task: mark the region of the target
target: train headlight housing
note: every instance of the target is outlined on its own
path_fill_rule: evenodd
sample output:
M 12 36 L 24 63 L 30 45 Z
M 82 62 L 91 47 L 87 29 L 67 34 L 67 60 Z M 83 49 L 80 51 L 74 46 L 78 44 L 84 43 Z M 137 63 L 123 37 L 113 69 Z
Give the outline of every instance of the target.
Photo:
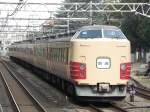
M 70 71 L 72 79 L 86 79 L 86 64 L 85 63 L 75 62 L 70 62 Z
M 127 70 L 126 69 L 126 64 L 121 64 L 120 69 L 123 71 Z
M 131 64 L 132 63 L 121 63 L 120 66 L 120 79 L 129 79 L 130 78 Z
M 80 70 L 85 70 L 86 66 L 85 64 L 80 64 Z

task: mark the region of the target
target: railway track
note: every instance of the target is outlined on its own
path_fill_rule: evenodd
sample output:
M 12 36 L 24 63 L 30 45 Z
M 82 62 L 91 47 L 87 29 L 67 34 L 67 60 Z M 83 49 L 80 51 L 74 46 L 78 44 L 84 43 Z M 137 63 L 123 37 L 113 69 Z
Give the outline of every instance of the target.
M 109 107 L 106 107 L 102 108 L 104 107 L 99 107 L 92 104 L 91 104 L 88 106 L 98 112 L 106 112 L 110 111 L 115 112 L 129 112 L 125 109 L 120 107 L 113 103 L 109 103 L 109 105 L 108 103 Z
M 91 104 L 87 107 L 91 112 L 95 111 L 93 112 L 107 112 L 107 110 L 111 111 L 112 112 L 127 112 L 125 109 L 121 108 L 114 104 L 108 104 L 109 106 L 102 108 L 104 107 L 98 106 L 96 106 Z M 6 65 L 5 64 L 5 66 L 6 66 Z M 8 67 L 7 66 L 7 68 L 8 68 Z
M 10 101 L 13 106 L 13 111 L 16 112 L 48 112 L 44 108 L 38 101 L 25 87 L 21 82 L 15 75 L 11 70 L 5 63 L 4 61 L 0 60 L 1 67 L 2 66 L 4 66 L 0 68 L 3 69 L 7 70 L 7 74 L 5 71 L 5 75 L 3 72 L 0 72 L 0 79 L 1 77 L 4 83 L 8 93 L 11 100 L 12 101 Z
M 84 110 L 85 108 L 85 110 L 89 110 L 91 112 L 109 112 L 107 111 L 112 112 L 128 112 L 131 110 L 129 109 L 134 109 L 141 108 L 139 109 L 144 108 L 150 108 L 147 106 L 141 106 L 131 105 L 131 104 L 127 106 L 116 106 L 119 104 L 112 103 L 114 104 L 109 104 L 109 106 L 105 106 L 105 107 L 98 105 L 100 106 L 94 105 L 85 106 L 88 108 L 86 108 L 81 106 L 81 108 L 79 104 L 76 108 L 75 106 L 75 111 L 77 109 L 78 110 L 79 109 L 80 110 L 80 108 Z M 11 67 L 10 67 L 8 63 L 6 63 L 8 62 L 4 60 L 6 64 L 8 64 L 7 67 L 8 65 L 10 69 L 11 68 L 11 69 L 16 75 L 15 69 L 16 68 L 11 65 Z M 78 111 L 80 112 L 82 111 Z
M 135 86 L 136 94 L 140 96 L 149 100 L 150 100 L 150 89 L 147 88 L 142 85 L 137 81 L 132 78 L 131 80 L 135 83 Z
M 139 108 L 149 108 L 149 107 L 132 105 L 131 104 L 126 106 L 116 106 L 119 104 L 111 103 L 113 104 L 109 104 L 109 106 L 105 106 L 105 107 L 98 105 L 99 106 L 95 105 L 92 105 L 92 104 L 88 106 L 86 106 L 87 108 L 82 107 L 81 105 L 81 108 L 79 104 L 77 108 L 75 106 L 75 109 L 81 109 L 79 108 L 83 109 L 90 110 L 90 112 L 109 112 L 107 111 L 112 112 L 129 112 L 130 109 L 132 109 L 136 108 L 134 109 Z M 12 69 L 12 70 L 15 74 L 16 73 L 15 70 L 15 66 L 14 68 L 11 64 L 11 68 L 10 66 L 8 67 Z M 6 62 L 8 61 L 4 62 L 9 65 L 8 63 Z
M 136 89 L 136 93 L 140 96 L 149 100 L 150 100 L 150 90 L 145 89 L 140 87 L 135 87 Z

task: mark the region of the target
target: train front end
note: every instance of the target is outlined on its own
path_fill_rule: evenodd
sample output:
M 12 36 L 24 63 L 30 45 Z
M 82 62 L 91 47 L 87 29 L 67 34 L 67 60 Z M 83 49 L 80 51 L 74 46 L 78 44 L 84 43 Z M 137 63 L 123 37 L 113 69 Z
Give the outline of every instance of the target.
M 112 100 L 120 100 L 126 97 L 126 92 L 127 82 L 130 78 L 131 61 L 130 58 L 130 43 L 126 37 L 124 35 L 119 28 L 112 26 L 90 26 L 88 27 L 84 27 L 79 31 L 75 34 L 71 42 L 72 42 L 71 52 L 70 69 L 70 75 L 75 85 L 75 89 L 76 93 L 77 96 L 93 98 L 94 97 L 98 98 L 101 100 L 109 101 Z

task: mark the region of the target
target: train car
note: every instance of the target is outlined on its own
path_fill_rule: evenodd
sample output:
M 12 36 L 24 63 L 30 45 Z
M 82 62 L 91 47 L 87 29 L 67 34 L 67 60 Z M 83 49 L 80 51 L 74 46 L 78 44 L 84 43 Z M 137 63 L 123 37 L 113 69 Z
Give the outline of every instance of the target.
M 57 84 L 61 88 L 71 95 L 79 97 L 90 100 L 97 99 L 100 101 L 105 101 L 120 100 L 124 99 L 126 95 L 126 91 L 127 83 L 130 78 L 131 61 L 130 56 L 130 42 L 125 36 L 120 29 L 114 26 L 100 25 L 96 25 L 92 26 L 85 26 L 81 28 L 74 34 L 72 32 L 72 35 L 64 34 L 57 35 L 57 39 L 55 36 L 51 36 L 46 40 L 41 39 L 41 40 L 36 41 L 28 43 L 29 42 L 23 42 L 17 43 L 9 47 L 10 52 L 9 53 L 10 58 L 17 59 L 24 61 L 42 70 L 47 72 L 49 74 L 42 74 L 46 79 L 51 81 L 53 84 Z M 16 49 L 19 48 L 19 50 Z

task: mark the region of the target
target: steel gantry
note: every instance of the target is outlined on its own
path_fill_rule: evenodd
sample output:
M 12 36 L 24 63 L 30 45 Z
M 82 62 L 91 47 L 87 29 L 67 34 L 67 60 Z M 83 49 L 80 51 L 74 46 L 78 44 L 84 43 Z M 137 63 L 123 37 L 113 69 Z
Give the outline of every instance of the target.
M 88 2 L 90 3 L 85 3 L 79 2 L 81 3 L 25 3 L 24 8 L 22 10 L 18 10 L 18 12 L 44 12 L 55 13 L 56 11 L 56 10 L 51 9 L 50 6 L 61 6 L 61 9 L 57 10 L 57 11 L 62 12 L 92 12 L 90 11 L 95 12 L 134 12 L 142 15 L 148 17 L 150 17 L 150 3 L 96 3 Z M 17 5 L 22 3 L 10 2 L 12 3 L 4 2 L 0 2 L 0 6 L 5 4 L 6 5 Z M 8 8 L 6 8 L 4 9 L 0 8 L 1 13 L 2 12 L 5 11 L 10 12 L 15 10 Z M 43 11 L 43 8 L 34 9 L 33 6 L 34 5 L 36 7 L 45 7 Z M 29 7 L 32 7 L 32 9 L 25 9 Z
M 150 3 L 122 3 L 118 2 L 108 3 L 102 2 L 98 3 L 94 3 L 91 1 L 88 3 L 81 3 L 83 2 L 77 3 L 40 3 L 20 2 L 0 2 L 0 20 L 3 20 L 1 25 L 0 26 L 3 30 L 0 31 L 0 33 L 9 31 L 9 28 L 7 27 L 11 27 L 15 26 L 20 28 L 21 26 L 23 27 L 28 26 L 25 28 L 33 27 L 37 27 L 37 25 L 21 24 L 23 23 L 19 24 L 19 21 L 47 21 L 45 20 L 67 21 L 67 26 L 65 25 L 63 25 L 69 29 L 69 22 L 72 21 L 87 21 L 87 19 L 91 21 L 92 21 L 92 17 L 93 13 L 112 13 L 116 12 L 121 13 L 128 12 L 135 13 L 135 15 L 139 14 L 145 17 L 150 18 Z M 26 14 L 30 13 L 35 14 L 35 13 L 39 16 L 31 18 L 29 15 L 24 17 L 23 16 L 19 16 L 19 14 L 21 15 L 22 13 Z M 58 12 L 65 13 L 68 15 L 65 17 L 57 17 L 53 16 Z M 55 10 L 50 7 L 54 7 L 52 6 L 62 7 L 58 9 L 60 10 Z M 8 22 L 11 21 L 16 21 L 17 25 L 15 25 Z M 82 17 L 78 16 L 75 16 L 79 13 L 83 13 L 83 15 Z M 42 17 L 41 14 L 42 13 L 47 16 L 46 17 Z M 6 13 L 6 15 L 3 15 L 1 14 Z M 26 32 L 30 30 L 25 30 Z M 87 14 L 85 17 L 85 13 Z M 5 29 L 3 28 L 1 27 L 5 27 Z M 41 24 L 38 25 L 41 26 Z
M 142 15 L 146 17 L 150 18 L 150 3 L 111 3 L 103 3 L 105 2 L 97 3 L 92 3 L 92 1 L 88 3 L 49 3 L 37 3 L 19 2 L 0 2 L 0 9 L 1 13 L 6 12 L 7 15 L 3 17 L 4 16 L 0 16 L 0 20 L 18 20 L 16 21 L 23 20 L 60 20 L 71 21 L 69 20 L 76 21 L 84 21 L 88 19 L 87 17 L 77 17 L 76 18 L 74 14 L 79 12 L 84 13 L 86 12 L 89 13 L 89 19 L 91 19 L 92 15 L 92 13 L 96 12 L 97 13 L 104 13 L 123 12 L 133 12 L 133 13 Z M 67 13 L 67 17 L 64 18 L 64 17 L 57 18 L 53 16 L 53 17 L 42 18 L 40 17 L 35 18 L 25 17 L 13 17 L 14 14 L 15 16 L 15 13 L 21 13 L 19 12 L 28 13 L 30 12 L 35 13 L 43 13 L 47 12 L 47 16 L 50 13 L 52 15 L 56 13 L 56 10 L 51 9 L 51 6 L 61 6 L 61 9 L 57 10 L 57 12 L 65 12 Z M 23 8 L 16 9 L 16 6 L 20 6 Z M 5 5 L 5 8 L 2 6 Z M 2 26 L 7 26 L 5 25 L 4 25 Z M 14 9 L 15 6 L 15 11 Z M 11 4 L 11 8 L 10 6 Z M 82 15 L 84 16 L 84 14 Z

